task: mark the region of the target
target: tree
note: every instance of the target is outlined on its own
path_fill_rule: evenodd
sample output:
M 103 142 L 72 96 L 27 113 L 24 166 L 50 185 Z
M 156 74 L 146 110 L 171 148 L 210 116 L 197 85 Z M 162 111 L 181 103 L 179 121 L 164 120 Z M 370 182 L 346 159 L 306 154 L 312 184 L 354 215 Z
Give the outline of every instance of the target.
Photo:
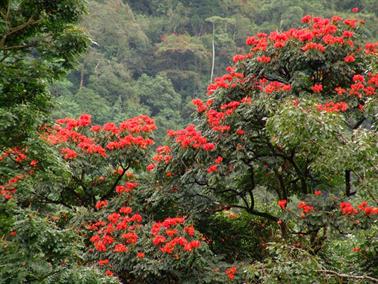
M 161 199 L 154 199 L 155 206 L 177 206 L 181 212 L 201 222 L 218 211 L 232 208 L 279 223 L 283 237 L 288 238 L 290 233 L 308 236 L 309 252 L 316 255 L 323 247 L 329 235 L 328 230 L 344 231 L 343 226 L 347 224 L 343 216 L 350 215 L 353 222 L 361 216 L 375 216 L 377 209 L 362 203 L 357 207 L 348 202 L 353 195 L 355 199 L 366 198 L 376 204 L 377 161 L 376 132 L 377 84 L 376 64 L 377 54 L 377 43 L 361 43 L 360 27 L 364 23 L 354 19 L 346 19 L 336 16 L 331 19 L 307 16 L 302 19 L 305 27 L 284 32 L 273 32 L 249 37 L 246 42 L 252 48 L 248 54 L 234 56 L 235 65 L 227 68 L 228 73 L 216 79 L 208 88 L 209 99 L 205 101 L 198 99 L 192 100 L 198 111 L 196 126 L 192 124 L 181 130 L 168 132 L 171 161 L 166 164 L 161 154 L 154 164 L 157 169 L 155 186 L 166 192 Z M 275 200 L 288 215 L 278 216 L 273 213 L 279 213 L 268 206 Z M 286 210 L 288 201 L 291 208 Z M 325 196 L 317 199 L 317 195 Z
M 2 75 L 0 81 L 1 97 L 0 101 L 1 109 L 1 133 L 0 144 L 2 149 L 23 142 L 45 117 L 51 107 L 49 95 L 47 89 L 48 83 L 55 79 L 60 78 L 72 68 L 76 62 L 77 56 L 87 48 L 88 40 L 82 30 L 75 26 L 85 11 L 83 3 L 79 1 L 56 1 L 52 2 L 18 1 L 1 1 L 0 8 L 1 21 L 0 26 L 1 39 L 0 44 L 0 71 Z
M 112 66 L 112 62 L 124 55 L 125 50 L 118 46 L 104 46 L 106 55 L 96 57 L 101 51 L 94 49 L 82 66 L 93 71 L 70 74 L 74 84 L 56 84 L 51 89 L 60 101 L 72 107 L 72 113 L 86 109 L 103 115 L 92 122 L 91 114 L 83 114 L 78 118 L 63 118 L 51 123 L 40 124 L 34 140 L 4 148 L 0 155 L 0 173 L 1 239 L 0 276 L 4 283 L 188 283 L 288 283 L 343 282 L 377 282 L 377 159 L 377 44 L 362 42 L 363 22 L 336 16 L 330 19 L 304 16 L 303 27 L 282 32 L 261 33 L 247 38 L 248 54 L 235 54 L 227 73 L 208 85 L 208 100 L 193 99 L 197 111 L 191 124 L 180 130 L 170 130 L 163 145 L 154 147 L 155 120 L 146 115 L 121 119 L 122 108 L 135 112 L 142 109 L 152 114 L 166 126 L 180 124 L 174 118 L 185 100 L 179 100 L 173 84 L 165 75 L 142 76 L 134 82 L 123 83 L 121 78 L 132 79 L 133 75 L 122 65 Z M 201 41 L 186 35 L 174 35 L 157 46 L 161 56 L 183 52 L 190 59 L 207 51 Z M 132 3 L 137 7 L 159 7 L 157 14 L 172 13 L 169 3 L 179 6 L 179 1 Z M 111 1 L 108 7 L 114 17 L 127 11 L 122 1 Z M 223 4 L 234 11 L 243 3 L 225 0 Z M 119 123 L 95 122 L 112 116 Z M 111 115 L 106 112 L 107 107 L 116 104 L 118 108 Z M 276 1 L 271 9 L 284 8 L 283 2 Z M 101 90 L 108 95 L 102 101 L 96 90 Z M 200 1 L 192 1 L 193 9 L 199 9 Z M 293 15 L 298 9 L 288 10 L 288 19 Z M 283 19 L 277 16 L 274 27 Z M 247 11 L 255 11 L 249 2 Z M 218 13 L 222 5 L 212 7 Z

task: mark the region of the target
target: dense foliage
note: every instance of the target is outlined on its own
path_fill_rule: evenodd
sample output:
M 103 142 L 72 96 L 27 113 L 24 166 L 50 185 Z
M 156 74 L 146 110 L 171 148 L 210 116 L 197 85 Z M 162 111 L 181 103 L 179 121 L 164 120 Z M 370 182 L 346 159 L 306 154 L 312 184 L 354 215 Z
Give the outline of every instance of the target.
M 74 67 L 77 58 L 89 41 L 76 25 L 84 10 L 81 1 L 7 1 L 1 8 L 2 41 L 0 66 L 5 73 L 1 82 L 1 109 L 4 120 L 0 152 L 0 283 L 374 283 L 378 282 L 378 147 L 377 143 L 378 43 L 370 40 L 376 36 L 373 23 L 354 17 L 331 16 L 326 18 L 303 15 L 316 9 L 326 15 L 336 7 L 350 10 L 363 18 L 376 18 L 374 2 L 362 1 L 355 7 L 344 1 L 293 3 L 265 1 L 258 5 L 253 1 L 221 1 L 211 5 L 204 1 L 89 1 L 89 17 L 83 20 L 93 37 L 92 46 L 76 70 L 64 81 L 54 81 Z M 51 106 L 48 85 L 60 104 L 52 115 L 72 116 L 50 121 L 47 115 Z M 192 98 L 209 78 L 213 78 L 207 88 L 207 99 Z M 216 46 L 217 67 L 210 74 L 212 41 Z M 191 113 L 185 106 L 191 101 L 195 113 L 189 124 L 178 130 Z M 231 50 L 236 51 L 228 67 L 226 58 Z M 219 76 L 221 66 L 227 73 Z
M 5 146 L 12 146 L 25 140 L 30 135 L 30 131 L 43 121 L 45 116 L 51 109 L 50 97 L 47 90 L 48 82 L 52 83 L 53 79 L 60 78 L 72 69 L 77 59 L 77 55 L 85 51 L 88 39 L 80 28 L 74 25 L 84 13 L 84 5 L 79 1 L 59 1 L 52 3 L 41 1 L 17 1 L 10 0 L 0 2 L 0 13 L 1 17 L 0 26 L 1 39 L 0 44 L 0 71 L 2 75 L 0 81 L 1 96 L 0 101 L 1 149 Z
M 353 14 L 351 10 L 354 6 L 360 9 L 359 17 L 366 21 L 366 25 L 360 27 L 361 33 L 371 41 L 377 40 L 378 32 L 376 24 L 378 20 L 378 11 L 375 1 L 342 1 L 338 0 L 324 1 L 295 1 L 291 0 L 269 1 L 242 0 L 232 1 L 225 0 L 213 1 L 156 0 L 148 1 L 112 0 L 104 1 L 89 0 L 89 16 L 84 19 L 83 24 L 94 41 L 78 68 L 68 76 L 68 80 L 56 84 L 51 88 L 60 106 L 54 113 L 55 118 L 68 116 L 76 117 L 83 113 L 91 113 L 98 124 L 108 121 L 119 122 L 127 118 L 143 113 L 157 120 L 159 127 L 158 140 L 162 140 L 167 129 L 181 127 L 190 122 L 190 114 L 193 109 L 190 102 L 193 98 L 205 93 L 206 87 L 211 79 L 222 74 L 231 61 L 233 54 L 247 52 L 244 38 L 259 32 L 279 31 L 300 26 L 300 18 L 307 14 L 319 15 L 330 17 L 336 14 L 347 17 Z

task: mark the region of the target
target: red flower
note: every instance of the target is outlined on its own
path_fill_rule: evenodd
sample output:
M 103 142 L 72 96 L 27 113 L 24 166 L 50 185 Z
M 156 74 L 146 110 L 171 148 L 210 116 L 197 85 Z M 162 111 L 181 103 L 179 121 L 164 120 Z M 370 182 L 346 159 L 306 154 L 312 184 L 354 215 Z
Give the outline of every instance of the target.
M 298 208 L 303 210 L 303 214 L 305 214 L 310 212 L 315 209 L 314 208 L 314 207 L 309 205 L 302 201 L 300 203 L 299 201 L 297 208 L 298 206 Z
M 322 84 L 316 84 L 311 87 L 311 88 L 314 93 L 320 93 L 323 89 L 323 88 Z
M 101 130 L 101 126 L 99 125 L 96 125 L 92 126 L 90 130 L 94 132 L 99 132 Z
M 358 82 L 364 82 L 365 80 L 364 76 L 359 74 L 355 74 L 357 75 L 354 75 L 352 79 L 354 83 L 355 81 L 355 83 Z
M 206 151 L 213 151 L 215 149 L 215 145 L 212 143 L 207 143 L 203 145 L 202 148 Z
M 106 251 L 106 247 L 104 243 L 100 241 L 98 243 L 97 241 L 94 245 L 97 251 L 105 252 Z
M 105 275 L 109 276 L 113 276 L 113 272 L 109 271 L 111 270 L 106 270 Z
M 347 92 L 346 91 L 345 89 L 340 87 L 336 87 L 335 90 L 338 95 L 342 95 Z
M 146 167 L 147 171 L 152 171 L 155 167 L 155 165 L 154 164 L 150 164 Z
M 346 63 L 351 63 L 355 61 L 355 57 L 353 55 L 349 55 L 345 57 L 344 60 Z
M 314 195 L 318 196 L 321 195 L 321 191 L 317 190 L 314 192 Z
M 287 204 L 287 200 L 285 198 L 284 200 L 280 200 L 279 199 L 278 204 L 281 208 L 282 209 L 284 210 L 286 208 Z
M 302 23 L 308 23 L 312 20 L 312 16 L 308 15 L 304 16 L 301 20 Z
M 185 227 L 184 230 L 188 235 L 193 237 L 195 233 L 195 230 L 193 226 L 187 226 L 189 227 Z
M 223 159 L 223 157 L 219 156 L 218 156 L 215 161 L 216 164 L 218 164 L 222 163 Z
M 128 232 L 130 233 L 123 234 L 120 236 L 124 239 L 125 239 L 127 243 L 131 244 L 135 244 L 138 240 L 138 238 L 137 234 L 133 232 Z
M 354 13 L 358 13 L 359 12 L 359 8 L 358 7 L 354 7 L 350 10 Z
M 99 259 L 98 264 L 101 266 L 109 264 L 109 259 L 105 259 L 104 260 L 100 260 Z
M 128 207 L 123 207 L 121 208 L 120 208 L 119 212 L 123 214 L 127 214 L 125 215 L 132 213 L 132 208 Z
M 199 242 L 201 241 L 195 240 L 192 241 L 188 244 L 190 245 L 192 249 L 200 247 L 201 243 Z
M 136 183 L 128 182 L 127 181 L 125 185 L 126 187 L 129 191 L 130 191 L 139 185 Z
M 355 247 L 351 250 L 354 252 L 360 252 L 361 250 L 361 248 L 359 247 Z
M 155 246 L 159 245 L 160 244 L 165 242 L 166 240 L 166 238 L 164 236 L 158 235 L 152 240 L 154 241 L 152 241 Z
M 113 213 L 111 214 L 107 217 L 109 221 L 110 222 L 114 224 L 117 223 L 118 219 L 119 221 L 120 216 L 121 215 L 117 213 Z
M 271 58 L 267 56 L 259 56 L 261 57 L 257 57 L 257 61 L 261 63 L 269 63 L 271 60 Z
M 128 250 L 128 249 L 125 245 L 121 244 L 117 244 L 114 248 L 114 252 L 119 252 L 119 253 L 123 252 L 127 252 Z
M 238 129 L 237 131 L 236 129 L 236 134 L 241 136 L 242 135 L 246 134 L 244 133 L 246 132 L 242 129 Z
M 235 277 L 236 271 L 237 273 L 237 269 L 234 265 L 233 267 L 231 267 L 227 269 L 226 270 L 225 272 L 227 276 L 230 280 L 233 280 Z
M 74 159 L 79 155 L 73 150 L 69 148 L 62 148 L 60 151 L 63 156 L 63 158 L 67 160 Z
M 98 201 L 95 206 L 98 210 L 102 208 L 102 207 L 106 207 L 108 205 L 108 201 L 106 200 L 102 200 L 104 201 Z
M 309 42 L 304 46 L 302 48 L 303 51 L 307 51 L 313 49 L 313 50 L 317 50 L 323 53 L 326 50 L 324 46 L 321 44 L 319 43 Z
M 203 104 L 202 100 L 198 99 L 193 99 L 192 102 L 197 108 L 197 111 L 200 113 L 206 111 L 207 107 Z
M 178 232 L 176 229 L 168 229 L 164 232 L 170 237 L 171 237 L 175 236 Z
M 218 167 L 218 165 L 211 165 L 207 170 L 208 173 L 212 173 L 217 171 Z
M 145 253 L 143 252 L 137 252 L 137 256 L 139 259 L 143 259 L 145 257 Z
M 340 209 L 342 214 L 345 215 L 353 215 L 358 214 L 358 211 L 348 202 L 341 202 L 340 205 Z

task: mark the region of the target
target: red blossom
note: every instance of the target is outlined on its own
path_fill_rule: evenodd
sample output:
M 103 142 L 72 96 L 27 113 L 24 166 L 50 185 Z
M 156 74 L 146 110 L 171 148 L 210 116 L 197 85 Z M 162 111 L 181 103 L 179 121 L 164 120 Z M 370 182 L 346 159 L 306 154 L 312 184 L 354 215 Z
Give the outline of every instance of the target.
M 109 259 L 102 259 L 104 260 L 99 260 L 98 263 L 100 266 L 108 265 L 109 263 Z
M 279 199 L 278 204 L 281 208 L 282 209 L 284 210 L 286 208 L 287 204 L 287 200 L 285 198 L 284 200 L 280 200 Z
M 217 164 L 221 164 L 223 160 L 223 157 L 219 156 L 215 159 L 215 163 Z
M 236 129 L 236 134 L 241 136 L 242 135 L 246 134 L 244 133 L 246 132 L 242 129 L 238 129 L 237 131 Z
M 78 155 L 75 151 L 69 148 L 62 148 L 60 151 L 63 156 L 64 159 L 68 160 L 75 159 Z
M 311 87 L 311 88 L 314 93 L 318 93 L 322 92 L 323 88 L 322 84 L 316 84 Z
M 114 248 L 114 252 L 118 253 L 127 252 L 128 250 L 128 249 L 125 245 L 121 244 L 116 244 Z
M 218 169 L 218 165 L 214 164 L 216 165 L 212 165 L 208 167 L 207 172 L 210 173 L 216 172 Z
M 302 201 L 298 203 L 297 207 L 300 209 L 302 209 L 304 215 L 305 214 L 309 213 L 314 210 L 314 207 L 310 205 L 309 206 L 306 202 Z
M 355 61 L 355 57 L 353 55 L 349 55 L 345 57 L 344 60 L 346 63 L 351 63 Z
M 145 257 L 145 253 L 143 252 L 137 252 L 137 258 L 142 259 Z
M 127 215 L 132 213 L 132 208 L 128 207 L 121 207 L 119 211 L 121 213 Z
M 227 269 L 226 270 L 225 272 L 227 276 L 230 280 L 234 280 L 236 272 L 237 272 L 237 270 L 236 266 L 232 266 L 234 267 L 231 267 Z
M 108 205 L 108 201 L 106 200 L 102 200 L 104 201 L 98 201 L 95 206 L 97 210 L 98 208 L 98 210 L 100 209 L 107 206 Z
M 271 58 L 267 56 L 259 56 L 261 57 L 257 57 L 257 61 L 261 63 L 269 63 L 271 60 Z
M 340 209 L 342 214 L 345 215 L 353 215 L 358 214 L 358 211 L 348 202 L 341 202 L 340 205 Z

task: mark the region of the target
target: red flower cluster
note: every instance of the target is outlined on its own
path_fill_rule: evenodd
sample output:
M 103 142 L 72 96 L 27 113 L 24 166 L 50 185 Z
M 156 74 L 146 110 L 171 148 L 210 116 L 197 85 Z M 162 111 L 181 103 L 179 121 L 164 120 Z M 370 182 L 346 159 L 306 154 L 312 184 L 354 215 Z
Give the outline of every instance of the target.
M 310 42 L 308 43 L 304 46 L 302 48 L 303 51 L 315 50 L 323 53 L 324 51 L 325 53 L 326 48 L 320 43 L 319 43 Z
M 267 56 L 259 56 L 258 58 L 257 56 L 257 61 L 261 63 L 269 63 L 271 61 L 271 57 Z
M 331 101 L 325 104 L 318 104 L 317 106 L 317 110 L 319 111 L 323 111 L 331 113 L 338 112 L 344 112 L 348 110 L 348 104 L 345 102 L 341 102 L 335 103 Z
M 344 48 L 344 44 L 349 51 L 349 55 L 344 58 L 339 58 L 349 63 L 353 62 L 359 57 L 361 53 L 374 54 L 378 52 L 378 43 L 366 43 L 365 49 L 353 41 L 355 36 L 354 30 L 362 22 L 354 19 L 344 19 L 336 15 L 330 19 L 309 16 L 305 16 L 302 20 L 306 27 L 298 29 L 293 29 L 283 32 L 272 32 L 269 34 L 261 33 L 247 38 L 246 42 L 251 48 L 250 53 L 243 55 L 237 54 L 234 58 L 235 63 L 248 59 L 265 64 L 271 64 L 275 53 L 269 47 L 276 49 L 285 47 L 288 42 L 294 42 L 298 49 L 306 54 L 312 50 L 322 53 L 326 53 L 328 46 L 337 46 L 336 48 Z M 291 90 L 291 86 L 279 82 L 269 81 L 263 77 L 257 85 L 253 82 L 253 77 L 245 75 L 236 78 L 241 88 L 254 89 L 259 89 L 265 93 L 286 92 Z M 210 107 L 198 99 L 193 101 L 197 107 L 199 112 L 206 112 L 209 123 L 215 131 L 222 132 L 229 131 L 231 127 L 227 125 L 222 125 L 226 117 L 226 113 L 222 111 L 208 108 Z M 348 93 L 353 96 L 362 95 L 370 96 L 376 94 L 376 86 L 369 85 L 363 82 L 359 82 L 351 86 L 350 90 L 339 87 L 334 90 L 341 95 Z M 226 89 L 230 88 L 235 80 L 229 73 L 221 77 L 216 79 L 214 84 L 209 84 L 209 95 L 219 88 Z M 330 103 L 318 108 L 328 112 L 333 112 L 346 111 L 349 106 L 345 103 Z M 311 90 L 315 93 L 322 93 L 323 87 L 321 83 L 313 85 Z M 234 68 L 228 66 L 228 72 L 235 72 Z M 241 67 L 244 65 L 236 65 Z
M 345 57 L 344 60 L 346 63 L 351 63 L 355 61 L 355 57 L 353 55 L 349 55 Z
M 222 76 L 223 77 L 218 77 L 214 79 L 214 83 L 210 84 L 207 89 L 207 93 L 208 95 L 212 95 L 217 89 L 221 88 L 226 89 L 231 88 L 235 88 L 239 82 L 242 82 L 243 77 L 245 76 L 241 73 L 234 72 L 234 68 L 227 68 L 228 73 Z M 199 102 L 193 101 L 194 104 Z
M 269 94 L 279 92 L 287 92 L 291 91 L 291 85 L 289 84 L 284 84 L 280 82 L 276 81 L 270 81 L 270 82 L 266 80 L 260 80 L 259 84 L 260 83 L 258 88 L 262 90 L 266 93 Z
M 283 211 L 286 207 L 287 205 L 287 201 L 285 198 L 284 200 L 280 200 L 279 199 L 278 204 L 281 208 Z
M 113 123 L 106 123 L 102 126 L 97 125 L 91 126 L 91 116 L 87 114 L 83 114 L 78 120 L 67 118 L 57 120 L 57 124 L 47 135 L 46 140 L 54 145 L 65 145 L 70 142 L 70 148 L 64 147 L 60 150 L 64 158 L 70 160 L 78 157 L 78 151 L 88 154 L 98 154 L 106 158 L 113 150 L 119 150 L 135 146 L 144 149 L 153 144 L 153 140 L 148 137 L 149 133 L 156 129 L 154 121 L 148 116 L 142 115 L 126 120 L 120 123 L 118 127 Z M 105 148 L 101 145 L 106 145 Z
M 360 99 L 365 96 L 369 97 L 377 94 L 378 82 L 378 74 L 373 74 L 369 73 L 368 75 L 367 82 L 364 76 L 362 75 L 357 74 L 353 76 L 353 84 L 351 84 L 349 89 L 347 89 L 347 93 L 351 96 L 354 96 Z
M 187 252 L 189 252 L 200 247 L 202 243 L 197 239 L 195 239 L 195 230 L 192 225 L 186 226 L 184 225 L 185 219 L 181 217 L 177 217 L 175 218 L 168 218 L 161 222 L 154 223 L 151 229 L 152 242 L 154 246 L 159 247 L 160 251 L 167 254 L 172 254 L 174 251 L 179 252 L 179 249 L 175 250 L 175 248 L 180 248 Z
M 297 207 L 300 209 L 302 209 L 302 216 L 305 216 L 305 214 L 309 213 L 314 210 L 314 207 L 310 205 L 309 206 L 306 202 L 302 201 L 298 203 Z
M 37 166 L 38 162 L 37 160 L 32 160 L 26 156 L 26 150 L 22 150 L 16 146 L 5 151 L 0 154 L 0 162 L 7 164 L 12 164 L 23 171 L 21 173 L 8 176 L 2 176 L 3 179 L 6 180 L 3 184 L 0 184 L 0 196 L 2 196 L 7 200 L 11 199 L 15 193 L 17 184 L 34 173 L 34 168 Z
M 227 269 L 226 270 L 225 272 L 227 276 L 230 280 L 234 280 L 236 272 L 237 272 L 237 270 L 236 266 L 232 266 L 234 267 L 231 267 Z
M 195 149 L 202 149 L 206 151 L 211 151 L 215 150 L 215 144 L 211 143 L 208 142 L 206 138 L 201 135 L 201 132 L 196 130 L 194 125 L 190 124 L 184 129 L 175 131 L 173 130 L 169 130 L 168 132 L 168 136 L 172 137 L 176 137 L 175 138 L 176 143 L 180 144 L 183 148 L 191 147 Z
M 98 210 L 100 209 L 107 206 L 108 205 L 108 201 L 106 200 L 101 201 L 101 200 L 97 202 L 95 206 L 97 210 L 98 208 Z
M 233 62 L 235 63 L 239 63 L 237 62 L 243 61 L 247 59 L 252 58 L 252 54 L 249 53 L 244 55 L 242 54 L 237 54 L 233 56 Z
M 126 252 L 130 249 L 126 245 L 135 245 L 138 240 L 137 230 L 141 226 L 142 218 L 138 213 L 131 215 L 132 211 L 131 207 L 123 207 L 117 212 L 109 214 L 106 221 L 98 221 L 88 226 L 88 230 L 96 232 L 90 239 L 90 241 L 98 252 L 105 252 L 110 250 L 116 253 Z
M 127 182 L 123 185 L 117 185 L 115 189 L 117 193 L 121 193 L 125 192 L 126 193 L 130 192 L 135 188 L 139 185 L 138 184 L 134 182 Z
M 1 185 L 0 186 L 0 195 L 1 195 L 7 200 L 11 199 L 16 191 L 16 186 L 19 181 L 23 180 L 26 176 L 26 175 L 19 174 L 8 180 L 5 184 Z
M 361 212 L 365 214 L 367 216 L 378 215 L 378 207 L 374 207 L 368 206 L 367 202 L 365 201 L 364 201 L 356 208 L 352 207 L 354 206 L 348 202 L 341 202 L 340 205 L 340 210 L 343 215 L 355 215 Z
M 316 84 L 311 87 L 311 88 L 314 93 L 318 93 L 322 92 L 323 88 L 322 84 Z
M 77 152 L 69 148 L 62 148 L 61 150 L 60 148 L 60 153 L 62 154 L 64 159 L 69 160 L 74 159 L 78 156 Z

